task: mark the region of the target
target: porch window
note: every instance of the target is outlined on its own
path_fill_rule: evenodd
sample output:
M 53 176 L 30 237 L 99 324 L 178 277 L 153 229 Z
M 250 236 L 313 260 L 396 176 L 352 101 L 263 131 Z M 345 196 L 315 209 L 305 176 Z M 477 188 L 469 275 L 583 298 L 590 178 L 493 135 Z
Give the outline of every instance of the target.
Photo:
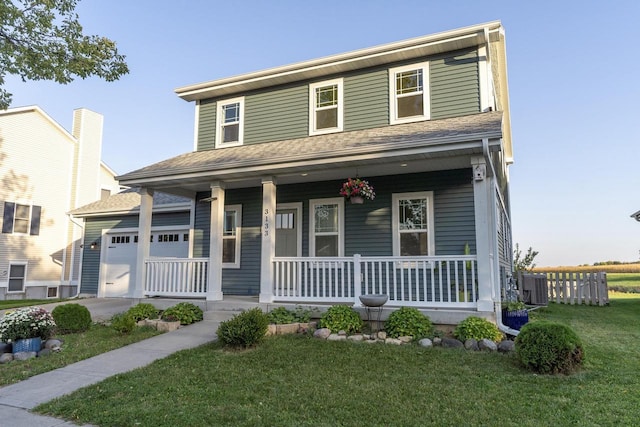
M 4 205 L 2 231 L 2 233 L 15 234 L 22 234 L 39 235 L 41 211 L 41 207 L 26 203 L 22 203 L 5 202 Z
M 343 127 L 343 79 L 336 79 L 334 80 L 321 82 L 309 85 L 310 112 L 309 123 L 309 135 L 316 135 L 342 131 Z
M 430 119 L 430 113 L 429 88 L 428 86 L 429 76 L 429 63 L 423 63 L 394 68 L 389 70 L 390 106 L 391 115 L 390 120 L 390 124 L 403 123 Z
M 215 144 L 216 148 L 235 146 L 242 145 L 243 141 L 244 101 L 244 97 L 218 101 L 216 119 L 217 123 L 216 130 L 216 140 Z
M 392 216 L 393 230 L 393 252 L 394 256 L 421 256 L 434 255 L 433 210 L 433 192 L 419 192 L 417 193 L 406 193 L 394 194 L 392 198 L 393 206 Z
M 330 199 L 316 199 L 310 201 L 310 236 L 309 240 L 310 250 L 310 256 L 323 257 L 334 257 L 343 256 L 344 248 L 344 198 L 332 198 Z
M 8 292 L 24 292 L 26 276 L 26 272 L 27 264 L 26 262 L 15 263 L 11 262 L 9 268 Z
M 242 215 L 241 205 L 233 205 L 231 206 L 225 206 L 224 224 L 223 233 L 223 247 L 222 256 L 223 268 L 240 268 L 241 221 Z

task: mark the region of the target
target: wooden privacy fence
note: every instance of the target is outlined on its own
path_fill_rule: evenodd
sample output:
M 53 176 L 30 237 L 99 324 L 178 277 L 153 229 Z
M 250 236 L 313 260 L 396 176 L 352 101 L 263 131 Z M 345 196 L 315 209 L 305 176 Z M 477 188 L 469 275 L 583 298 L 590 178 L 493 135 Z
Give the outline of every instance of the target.
M 525 302 L 529 299 L 530 304 L 546 304 L 541 295 L 542 288 L 546 287 L 546 294 L 548 301 L 567 304 L 607 305 L 609 302 L 606 272 L 545 272 L 543 273 L 533 273 L 521 274 L 519 281 Z

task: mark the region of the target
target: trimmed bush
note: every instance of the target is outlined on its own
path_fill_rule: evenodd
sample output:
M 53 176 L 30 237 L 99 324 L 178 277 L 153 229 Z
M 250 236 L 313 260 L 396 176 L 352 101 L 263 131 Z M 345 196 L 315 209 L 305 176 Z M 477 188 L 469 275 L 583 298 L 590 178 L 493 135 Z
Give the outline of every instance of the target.
M 469 339 L 474 339 L 478 341 L 482 339 L 487 339 L 498 342 L 501 341 L 503 335 L 499 330 L 495 324 L 485 319 L 473 316 L 470 316 L 458 324 L 454 331 L 453 336 L 463 342 Z
M 188 325 L 203 319 L 203 311 L 197 306 L 188 302 L 182 302 L 166 309 L 162 314 L 162 319 L 171 321 L 175 320 L 180 321 L 181 325 Z
M 284 307 L 276 307 L 268 313 L 269 324 L 289 324 L 295 322 L 295 317 L 293 312 Z
M 116 314 L 111 318 L 111 327 L 121 334 L 124 335 L 132 332 L 136 326 L 136 322 L 132 316 L 125 312 Z
M 131 307 L 127 312 L 130 316 L 131 315 L 136 322 L 141 320 L 148 319 L 156 319 L 158 315 L 158 310 L 152 304 L 148 303 L 140 303 L 136 305 Z
M 85 306 L 74 303 L 70 303 L 56 306 L 51 313 L 56 323 L 57 327 L 56 329 L 58 333 L 63 334 L 82 332 L 88 330 L 92 323 L 90 312 Z
M 359 314 L 354 309 L 349 306 L 343 305 L 336 305 L 330 307 L 322 316 L 319 322 L 319 328 L 327 328 L 336 333 L 340 331 L 344 331 L 349 334 L 361 331 L 363 324 Z
M 574 372 L 581 366 L 584 356 L 584 352 L 581 340 L 573 330 L 568 326 L 560 323 L 548 321 L 536 321 L 523 326 L 515 341 L 516 354 L 522 364 L 528 369 L 541 374 L 568 374 Z
M 415 339 L 422 338 L 433 335 L 433 326 L 428 316 L 421 313 L 418 309 L 410 307 L 403 307 L 390 314 L 385 324 L 385 330 L 390 337 L 396 338 L 402 336 L 411 336 Z
M 259 344 L 264 338 L 268 328 L 269 321 L 267 315 L 258 308 L 255 308 L 236 315 L 230 320 L 222 322 L 219 327 L 217 333 L 219 339 L 225 346 L 248 348 Z

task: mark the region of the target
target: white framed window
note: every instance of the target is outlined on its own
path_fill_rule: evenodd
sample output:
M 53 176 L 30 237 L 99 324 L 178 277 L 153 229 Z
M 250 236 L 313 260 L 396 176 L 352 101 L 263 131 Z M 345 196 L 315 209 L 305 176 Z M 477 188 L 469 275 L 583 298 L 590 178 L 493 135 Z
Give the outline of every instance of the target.
M 399 193 L 392 195 L 392 220 L 393 234 L 392 239 L 394 256 L 431 256 L 435 254 L 434 222 L 433 203 L 434 198 L 432 190 L 427 192 Z
M 24 292 L 25 288 L 25 284 L 27 271 L 27 262 L 10 262 L 9 268 L 9 272 L 8 285 L 7 292 L 14 292 L 19 293 Z
M 430 119 L 429 69 L 429 62 L 416 64 L 389 69 L 389 78 L 390 122 L 392 124 L 404 123 Z
M 344 198 L 329 198 L 325 199 L 316 199 L 310 200 L 309 252 L 311 257 L 337 257 L 344 256 Z
M 216 128 L 216 139 L 215 144 L 216 148 L 229 147 L 243 144 L 244 112 L 244 97 L 217 101 Z
M 4 202 L 2 233 L 15 234 L 20 234 L 39 235 L 41 212 L 41 206 L 33 205 L 27 202 Z
M 222 240 L 223 238 L 222 264 L 223 268 L 240 268 L 241 242 L 241 229 L 242 209 L 241 205 L 230 205 L 225 207 L 223 233 Z
M 343 78 L 320 82 L 309 85 L 309 98 L 310 102 L 309 111 L 310 115 L 309 120 L 309 135 L 316 135 L 342 131 L 343 129 Z

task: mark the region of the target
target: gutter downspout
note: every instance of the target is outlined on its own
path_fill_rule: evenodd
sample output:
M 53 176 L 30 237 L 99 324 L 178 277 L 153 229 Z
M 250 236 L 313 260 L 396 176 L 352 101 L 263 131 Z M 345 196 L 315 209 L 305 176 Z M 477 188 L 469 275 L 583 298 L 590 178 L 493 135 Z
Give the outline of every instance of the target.
M 513 336 L 517 336 L 520 331 L 511 328 L 505 325 L 502 320 L 502 313 L 501 302 L 498 298 L 498 301 L 494 301 L 494 309 L 496 320 L 496 324 L 500 331 Z M 489 153 L 488 138 L 483 138 L 482 141 L 483 151 L 483 155 L 487 164 L 488 164 L 492 175 L 494 178 L 496 175 L 495 170 Z M 495 192 L 495 178 L 493 182 Z
M 82 266 L 82 262 L 84 254 L 84 248 L 82 243 L 80 246 L 80 264 L 78 268 L 78 279 L 77 290 L 75 294 L 68 299 L 75 299 L 79 297 L 80 293 L 81 286 Z M 73 216 L 71 213 L 67 213 L 68 216 L 71 222 L 82 230 L 81 236 L 84 243 L 84 226 L 80 224 L 75 221 Z M 70 280 L 73 270 L 73 268 L 70 274 Z M 72 262 L 73 264 L 73 259 Z

